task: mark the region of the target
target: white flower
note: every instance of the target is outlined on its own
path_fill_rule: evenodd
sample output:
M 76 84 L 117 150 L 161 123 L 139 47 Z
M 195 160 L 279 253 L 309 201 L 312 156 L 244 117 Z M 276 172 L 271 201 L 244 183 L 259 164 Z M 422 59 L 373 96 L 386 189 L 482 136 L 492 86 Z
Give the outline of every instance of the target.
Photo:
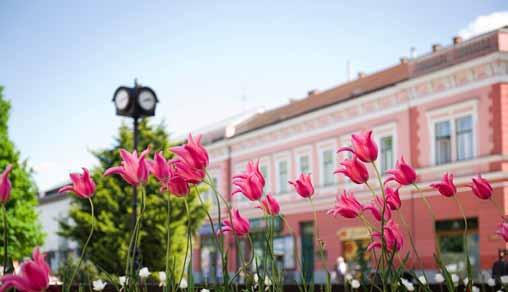
M 254 275 L 253 279 L 256 284 L 257 282 L 258 284 L 259 280 L 258 274 L 254 274 Z
M 421 275 L 423 276 L 419 276 L 418 278 L 419 282 L 423 285 L 426 285 L 427 283 L 425 276 Z
M 354 277 L 350 274 L 348 272 L 345 276 L 345 280 L 348 282 L 350 282 L 353 278 Z
M 199 291 L 201 292 L 210 292 L 210 290 L 206 289 L 204 289 L 204 288 Z
M 455 273 L 456 272 L 458 267 L 457 264 L 448 264 L 450 265 L 446 265 L 446 270 L 451 273 Z
M 434 280 L 438 283 L 443 283 L 445 280 L 442 274 L 441 273 L 437 273 L 436 275 L 435 273 Z
M 267 276 L 265 276 L 264 285 L 267 286 L 271 286 L 272 283 L 270 278 Z
M 467 286 L 469 281 L 469 280 L 466 276 L 466 279 L 465 277 L 463 281 L 465 286 Z
M 487 281 L 487 285 L 491 287 L 494 287 L 496 284 L 496 282 L 494 278 L 489 278 Z
M 356 289 L 360 287 L 360 282 L 357 280 L 355 279 L 351 281 L 351 287 L 354 289 Z
M 408 291 L 414 291 L 414 285 L 410 282 L 407 280 L 403 278 L 401 278 L 401 282 L 405 287 Z
M 506 274 L 505 276 L 501 276 L 500 279 L 502 284 L 508 284 L 508 277 Z
M 182 289 L 186 289 L 188 286 L 187 280 L 184 278 L 183 278 L 180 283 L 179 287 Z
M 93 286 L 93 290 L 96 291 L 102 291 L 105 287 L 107 284 L 107 283 L 102 281 L 102 280 L 98 279 L 100 280 L 96 280 L 92 282 Z
M 139 273 L 139 277 L 143 279 L 144 279 L 150 276 L 150 273 L 147 267 L 142 267 L 144 268 L 140 269 Z
M 165 286 L 166 284 L 166 273 L 164 271 L 160 271 L 159 274 L 159 286 Z
M 476 286 L 472 286 L 472 292 L 480 292 L 480 288 L 479 288 Z
M 460 278 L 457 274 L 451 274 L 451 279 L 454 285 L 457 286 L 459 282 Z
M 127 282 L 127 277 L 125 276 L 120 276 L 119 279 L 119 283 L 121 287 L 124 287 Z

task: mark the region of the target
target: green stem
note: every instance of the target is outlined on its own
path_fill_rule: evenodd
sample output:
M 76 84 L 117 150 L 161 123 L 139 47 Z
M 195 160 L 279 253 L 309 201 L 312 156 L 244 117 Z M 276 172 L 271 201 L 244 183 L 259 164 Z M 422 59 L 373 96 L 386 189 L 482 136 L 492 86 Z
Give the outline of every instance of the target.
M 164 288 L 164 291 L 168 291 L 170 283 L 171 285 L 171 290 L 173 290 L 173 286 L 170 282 L 170 277 L 172 277 L 172 275 L 173 271 L 170 271 L 170 261 L 171 239 L 171 233 L 170 229 L 171 223 L 171 208 L 170 195 L 172 194 L 168 194 L 167 203 L 167 238 L 166 259 L 166 265 L 165 269 L 166 277 L 166 284 Z
M 308 290 L 307 284 L 304 276 L 303 275 L 303 267 L 300 258 L 297 253 L 297 255 L 295 257 L 296 259 L 297 269 L 300 269 L 301 271 L 300 275 L 302 283 L 303 283 L 304 292 L 307 292 Z M 292 234 L 294 238 L 296 238 L 296 234 L 292 228 L 289 224 L 285 217 L 281 215 L 278 216 L 283 220 L 291 235 Z
M 5 204 L 2 205 L 3 216 L 3 220 L 4 228 L 3 232 L 4 246 L 4 250 L 3 269 L 3 275 L 6 275 L 8 263 L 8 229 L 7 212 Z
M 331 279 L 330 274 L 328 270 L 326 260 L 324 254 L 324 243 L 321 239 L 320 237 L 319 226 L 317 218 L 317 213 L 314 204 L 312 200 L 312 197 L 308 197 L 311 204 L 313 210 L 314 220 L 316 232 L 317 241 L 319 245 L 320 259 L 321 257 L 322 267 L 326 273 L 326 291 L 331 291 Z
M 506 221 L 505 215 L 503 209 L 497 204 L 496 203 L 493 198 L 494 197 L 490 197 L 490 199 L 489 199 L 495 207 L 500 214 L 500 215 L 504 222 L 505 221 Z
M 82 251 L 78 264 L 74 270 L 69 282 L 69 284 L 67 287 L 67 291 L 71 291 L 70 290 L 71 285 L 72 287 L 73 281 L 79 269 L 86 252 L 87 247 L 93 235 L 94 231 L 95 223 L 94 206 L 91 198 L 88 198 L 90 204 L 92 221 L 91 228 L 89 235 L 83 247 Z
M 469 259 L 468 252 L 469 254 L 468 241 L 467 235 L 468 229 L 468 224 L 464 209 L 463 208 L 456 196 L 455 194 L 453 197 L 457 205 L 458 206 L 464 221 L 464 231 L 463 235 L 464 241 L 465 251 L 464 251 L 466 263 L 466 272 L 468 276 L 469 281 L 467 285 L 467 288 L 469 288 L 469 292 L 471 290 L 472 282 L 473 281 L 470 269 Z
M 185 267 L 189 253 L 189 248 L 192 248 L 191 245 L 189 238 L 190 238 L 190 214 L 186 200 L 184 200 L 185 204 L 186 211 L 187 215 L 187 243 L 186 250 L 184 258 L 182 271 L 180 277 L 178 284 L 178 287 L 180 287 L 183 279 L 184 277 Z M 192 249 L 190 252 L 192 253 Z M 189 264 L 192 265 L 192 263 Z
M 417 191 L 421 196 L 429 212 L 430 213 L 433 220 L 432 224 L 434 232 L 435 234 L 435 228 L 436 218 L 432 208 L 429 201 L 428 201 L 426 197 L 422 194 L 420 189 L 416 183 L 413 183 L 413 185 Z M 440 257 L 440 249 L 436 246 L 435 248 L 437 257 Z

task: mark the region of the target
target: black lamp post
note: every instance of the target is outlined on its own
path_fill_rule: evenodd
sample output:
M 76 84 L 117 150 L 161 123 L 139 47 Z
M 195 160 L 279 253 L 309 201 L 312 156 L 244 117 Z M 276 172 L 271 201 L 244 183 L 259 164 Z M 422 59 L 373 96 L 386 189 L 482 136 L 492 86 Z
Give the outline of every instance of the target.
M 116 114 L 120 116 L 131 117 L 134 121 L 133 126 L 134 150 L 138 150 L 139 135 L 138 122 L 139 118 L 154 116 L 155 112 L 156 104 L 158 101 L 156 94 L 152 89 L 148 87 L 140 86 L 135 79 L 134 87 L 119 86 L 114 93 L 113 99 L 116 109 Z M 133 227 L 136 221 L 137 211 L 137 190 L 135 186 L 133 188 L 133 199 L 132 206 L 133 210 L 132 214 L 131 223 Z

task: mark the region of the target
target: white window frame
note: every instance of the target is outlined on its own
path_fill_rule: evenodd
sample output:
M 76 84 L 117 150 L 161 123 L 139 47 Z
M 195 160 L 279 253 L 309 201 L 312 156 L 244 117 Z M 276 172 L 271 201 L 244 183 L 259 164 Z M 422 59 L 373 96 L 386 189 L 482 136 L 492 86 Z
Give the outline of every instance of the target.
M 449 163 L 457 163 L 456 130 L 455 122 L 458 118 L 462 118 L 468 116 L 472 116 L 472 137 L 473 141 L 472 146 L 472 159 L 476 158 L 478 154 L 477 128 L 478 114 L 478 99 L 472 99 L 467 101 L 451 105 L 446 107 L 433 110 L 427 112 L 428 129 L 430 134 L 430 142 L 431 155 L 430 160 L 432 165 L 436 165 L 436 149 L 435 140 L 436 136 L 435 129 L 435 125 L 440 122 L 447 121 L 450 123 L 451 141 L 451 160 Z M 446 165 L 447 163 L 438 165 Z
M 393 167 L 399 156 L 398 154 L 397 143 L 398 140 L 397 135 L 397 126 L 395 122 L 391 122 L 374 128 L 372 129 L 373 133 L 374 139 L 378 147 L 378 157 L 375 163 L 377 168 L 381 171 L 381 141 L 383 138 L 391 136 L 392 138 L 393 163 Z
M 286 191 L 282 193 L 281 192 L 280 186 L 279 167 L 279 163 L 283 161 L 286 161 L 287 165 L 287 176 L 288 180 L 292 180 L 292 170 L 291 155 L 289 151 L 279 153 L 275 155 L 275 160 L 274 158 L 275 164 L 275 193 L 278 195 L 282 195 L 290 192 L 291 190 L 289 186 L 289 185 L 286 186 Z M 287 184 L 289 183 L 287 181 L 286 184 Z
M 299 176 L 301 172 L 300 158 L 306 156 L 308 157 L 309 161 L 309 172 L 313 177 L 314 175 L 314 169 L 312 151 L 312 146 L 308 145 L 310 146 L 305 146 L 298 148 L 294 150 L 294 154 L 296 167 L 296 176 Z
M 337 176 L 333 174 L 333 183 L 325 186 L 325 178 L 323 166 L 324 158 L 324 152 L 330 150 L 332 151 L 332 155 L 336 153 L 337 147 L 337 142 L 334 138 L 333 140 L 329 140 L 321 142 L 317 146 L 319 161 L 319 168 L 318 166 L 319 172 L 319 186 L 322 187 L 328 187 L 333 186 L 338 184 Z M 333 160 L 337 165 L 337 158 L 335 154 L 335 159 Z
M 266 167 L 267 171 L 267 175 L 263 178 L 265 178 L 265 189 L 264 187 L 265 194 L 267 193 L 271 193 L 273 192 L 272 187 L 271 167 L 271 161 L 270 157 L 267 156 L 265 157 L 260 158 L 259 163 L 259 167 Z

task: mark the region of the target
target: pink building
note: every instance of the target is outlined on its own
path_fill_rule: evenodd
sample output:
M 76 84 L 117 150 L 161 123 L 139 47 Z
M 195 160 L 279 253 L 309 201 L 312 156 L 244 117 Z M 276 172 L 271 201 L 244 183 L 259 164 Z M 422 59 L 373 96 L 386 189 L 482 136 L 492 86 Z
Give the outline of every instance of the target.
M 508 135 L 508 28 L 501 29 L 464 41 L 457 37 L 449 47 L 434 45 L 431 52 L 413 59 L 401 59 L 400 63 L 372 74 L 360 74 L 357 79 L 321 92 L 309 92 L 308 96 L 278 108 L 257 114 L 231 127 L 219 138 L 214 134 L 214 141 L 206 145 L 211 157 L 210 172 L 223 194 L 231 194 L 231 176 L 242 171 L 249 160 L 260 160 L 261 169 L 267 179 L 266 191 L 274 194 L 279 200 L 293 232 L 281 223 L 275 245 L 289 281 L 294 271 L 302 269 L 319 281 L 323 279 L 323 268 L 319 259 L 315 235 L 316 224 L 326 245 L 327 269 L 333 270 L 338 256 L 344 257 L 352 269 L 362 262 L 362 249 L 368 241 L 368 232 L 359 221 L 331 217 L 324 213 L 334 205 L 336 195 L 344 189 L 353 190 L 361 201 L 369 202 L 373 195 L 362 185 L 356 185 L 333 173 L 344 154 L 336 155 L 337 147 L 348 145 L 351 134 L 366 129 L 372 129 L 380 150 L 378 165 L 381 170 L 390 169 L 401 155 L 417 170 L 420 193 L 409 187 L 400 189 L 403 202 L 402 212 L 412 233 L 425 269 L 435 270 L 433 255 L 435 247 L 439 247 L 446 261 L 457 265 L 460 271 L 464 246 L 462 236 L 463 224 L 462 217 L 454 200 L 442 197 L 428 187 L 446 171 L 454 173 L 459 187 L 458 197 L 465 208 L 470 227 L 469 238 L 470 254 L 474 267 L 478 270 L 490 269 L 497 256 L 498 250 L 506 247 L 505 242 L 494 234 L 500 220 L 499 213 L 491 202 L 478 200 L 465 185 L 472 177 L 479 173 L 492 182 L 495 192 L 495 200 L 507 213 L 508 205 Z M 210 280 L 221 271 L 213 265 L 218 259 L 211 240 L 211 228 L 208 224 L 202 228 L 194 259 L 195 272 Z M 261 210 L 253 208 L 254 204 L 238 195 L 231 199 L 234 206 L 250 219 L 253 227 L 255 255 L 262 255 L 264 228 Z M 302 172 L 310 172 L 316 186 L 315 205 L 319 212 L 318 221 L 314 222 L 310 204 L 295 193 L 286 182 L 295 178 Z M 437 214 L 435 223 L 422 201 L 421 196 L 426 196 Z M 237 269 L 234 252 L 231 256 L 230 272 Z M 303 258 L 303 268 L 297 268 L 296 256 Z M 407 234 L 403 254 L 411 248 Z M 413 260 L 412 268 L 421 269 L 420 265 Z M 234 249 L 234 244 L 230 241 L 229 247 Z M 216 208 L 211 213 L 216 216 Z

